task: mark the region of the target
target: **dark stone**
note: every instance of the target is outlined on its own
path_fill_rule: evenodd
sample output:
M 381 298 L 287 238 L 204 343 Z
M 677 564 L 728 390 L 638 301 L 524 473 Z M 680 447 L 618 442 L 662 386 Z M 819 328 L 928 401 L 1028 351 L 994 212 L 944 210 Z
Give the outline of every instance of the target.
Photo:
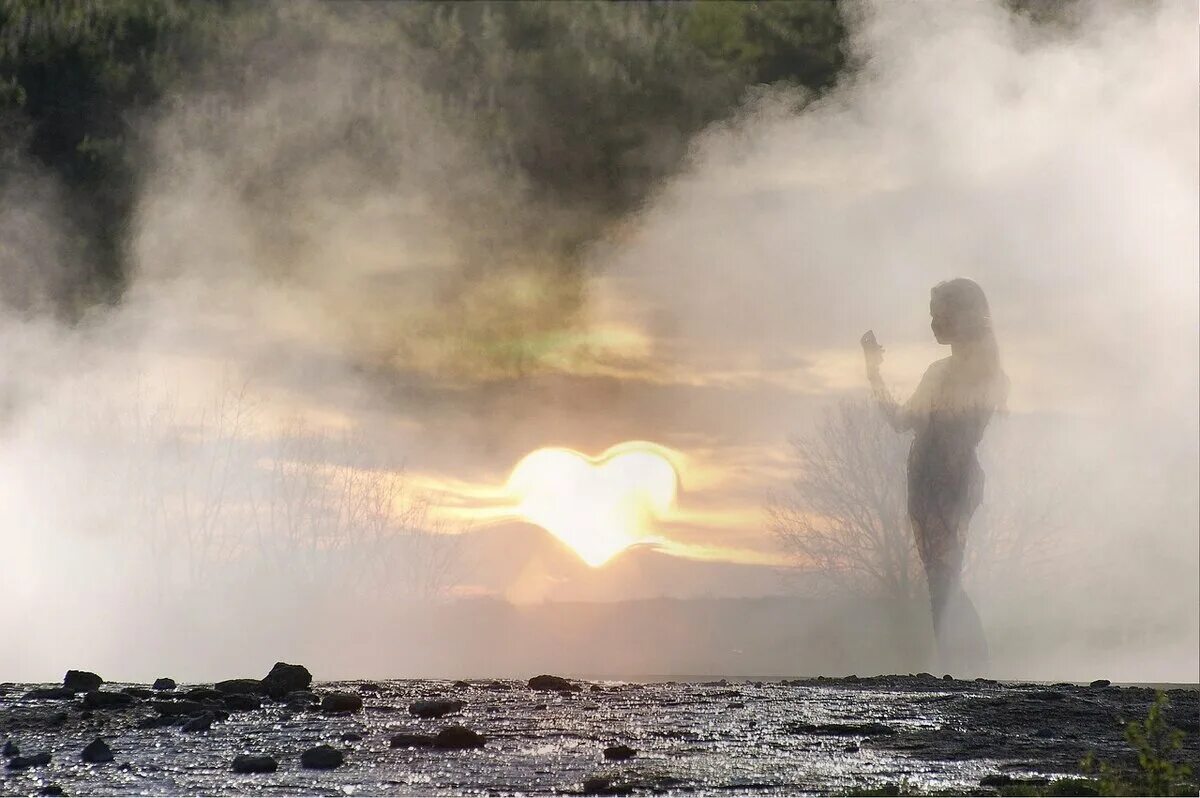
M 632 795 L 634 791 L 634 785 L 629 782 L 621 782 L 609 776 L 593 776 L 584 780 L 582 784 L 582 794 L 586 795 L 609 796 L 623 796 Z
M 19 755 L 19 747 L 11 740 L 7 740 L 3 747 L 2 753 L 4 757 L 11 758 Z
M 590 692 L 597 693 L 603 692 L 603 688 L 598 685 L 591 685 L 589 689 Z
M 890 736 L 896 734 L 896 730 L 876 722 L 861 724 L 792 724 L 787 727 L 787 732 L 823 736 Z
M 18 756 L 10 759 L 7 765 L 8 769 L 13 770 L 18 770 L 43 766 L 50 764 L 51 756 L 48 752 L 41 752 L 27 756 Z
M 114 757 L 110 748 L 102 738 L 96 738 L 84 748 L 81 754 L 82 761 L 89 763 L 103 763 L 112 761 Z
M 214 685 L 214 689 L 218 692 L 224 695 L 237 694 L 254 694 L 262 692 L 263 688 L 262 681 L 255 679 L 232 679 L 219 682 Z
M 39 789 L 38 794 L 40 796 L 62 796 L 65 794 L 62 787 L 57 784 L 51 783 L 43 786 Z
M 433 740 L 434 747 L 441 749 L 465 749 L 482 747 L 485 743 L 485 738 L 472 730 L 462 726 L 450 726 L 440 731 Z
M 1107 687 L 1111 685 L 1111 681 L 1106 679 L 1098 679 L 1091 682 L 1089 686 L 1093 688 L 1102 688 Z
M 358 742 L 363 739 L 363 735 L 356 732 L 346 732 L 341 735 L 342 742 Z
M 949 674 L 945 674 L 942 678 L 943 681 L 954 681 L 953 676 Z
M 470 685 L 467 681 L 461 680 L 456 680 L 452 685 L 453 688 L 458 689 L 469 689 Z
M 581 692 L 583 687 L 561 677 L 550 675 L 540 675 L 529 679 L 528 684 L 529 689 L 544 691 L 571 692 Z
M 363 704 L 362 698 L 353 693 L 339 692 L 333 692 L 325 695 L 320 703 L 322 711 L 328 713 L 344 713 L 361 711 Z
M 431 735 L 416 733 L 400 733 L 395 735 L 391 738 L 390 747 L 395 748 L 424 747 L 430 747 L 434 745 L 434 739 Z
M 306 667 L 277 661 L 268 674 L 262 681 L 262 688 L 273 699 L 280 700 L 290 693 L 308 689 L 312 682 L 312 676 Z
M 152 689 L 161 691 L 166 690 L 172 690 L 176 689 L 177 685 L 173 679 L 166 677 L 161 677 L 156 679 L 152 686 Z
M 459 711 L 465 707 L 465 702 L 459 700 L 439 699 L 413 701 L 408 708 L 409 713 L 420 718 L 437 718 Z
M 358 685 L 358 690 L 361 692 L 381 692 L 383 688 L 379 685 L 374 683 L 366 682 Z
M 605 760 L 622 761 L 630 759 L 636 756 L 637 750 L 623 744 L 606 747 L 603 752 Z
M 73 670 L 68 670 L 64 678 L 63 683 L 64 687 L 75 692 L 88 692 L 98 690 L 104 681 L 101 677 L 94 673 L 85 671 Z
M 203 705 L 198 702 L 189 700 L 178 700 L 174 701 L 157 701 L 152 704 L 153 708 L 158 711 L 161 715 L 171 717 L 185 715 L 195 715 L 200 714 L 203 710 Z
M 131 695 L 125 693 L 94 690 L 87 693 L 83 700 L 83 708 L 88 709 L 104 709 L 128 707 L 135 703 L 135 698 Z
M 285 700 L 289 706 L 297 706 L 312 705 L 320 703 L 320 699 L 312 692 L 305 690 L 297 690 L 287 694 Z
M 153 691 L 149 689 L 140 687 L 125 687 L 119 691 L 138 699 L 147 699 L 153 697 Z
M 274 773 L 278 767 L 278 763 L 273 757 L 265 755 L 237 755 L 232 762 L 232 771 L 240 774 L 263 773 Z
M 217 690 L 210 688 L 197 687 L 190 690 L 184 694 L 187 699 L 194 701 L 206 701 L 223 698 L 224 694 Z
M 334 769 L 344 764 L 344 756 L 342 752 L 328 745 L 320 745 L 302 752 L 300 759 L 302 767 L 312 769 Z
M 189 720 L 181 726 L 181 731 L 190 733 L 208 731 L 217 717 L 211 712 L 204 712 Z
M 65 687 L 56 687 L 54 688 L 36 688 L 25 693 L 24 698 L 28 699 L 51 700 L 60 700 L 73 698 L 76 695 L 74 691 Z
M 1004 774 L 990 774 L 980 779 L 979 786 L 988 787 L 1003 787 L 1012 784 L 1013 779 L 1010 775 Z
M 246 694 L 232 694 L 224 696 L 223 703 L 225 708 L 231 711 L 252 711 L 260 708 L 261 702 L 258 696 Z

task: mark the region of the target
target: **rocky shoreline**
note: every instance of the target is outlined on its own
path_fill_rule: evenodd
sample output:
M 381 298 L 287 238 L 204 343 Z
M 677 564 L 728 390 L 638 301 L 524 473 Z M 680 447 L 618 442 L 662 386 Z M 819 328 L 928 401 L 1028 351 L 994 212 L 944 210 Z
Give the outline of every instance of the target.
M 0 795 L 254 793 L 357 793 L 564 792 L 599 795 L 727 790 L 746 792 L 856 792 L 901 779 L 932 789 L 956 787 L 986 794 L 1019 780 L 1042 785 L 1056 775 L 1074 775 L 1086 754 L 1128 766 L 1132 755 L 1122 735 L 1126 722 L 1144 717 L 1155 691 L 1106 683 L 1037 685 L 919 675 L 734 682 L 589 683 L 549 675 L 513 680 L 348 682 L 315 684 L 307 667 L 279 662 L 262 678 L 236 678 L 203 685 L 180 685 L 166 676 L 149 685 L 110 684 L 90 671 L 69 670 L 61 685 L 0 685 L 0 737 L 4 742 Z M 1200 692 L 1193 688 L 1169 690 L 1168 721 L 1184 733 L 1180 759 L 1200 771 Z

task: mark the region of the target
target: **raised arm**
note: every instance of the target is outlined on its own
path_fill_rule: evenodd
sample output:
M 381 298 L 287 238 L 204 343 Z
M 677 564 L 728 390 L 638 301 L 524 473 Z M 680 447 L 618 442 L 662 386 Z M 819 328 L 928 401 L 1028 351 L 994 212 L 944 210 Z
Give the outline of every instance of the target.
M 913 414 L 910 409 L 912 402 L 903 406 L 896 401 L 882 379 L 880 371 L 884 350 L 878 343 L 872 330 L 868 330 L 860 340 L 863 349 L 867 375 L 875 400 L 889 425 L 898 432 L 910 430 L 914 425 Z

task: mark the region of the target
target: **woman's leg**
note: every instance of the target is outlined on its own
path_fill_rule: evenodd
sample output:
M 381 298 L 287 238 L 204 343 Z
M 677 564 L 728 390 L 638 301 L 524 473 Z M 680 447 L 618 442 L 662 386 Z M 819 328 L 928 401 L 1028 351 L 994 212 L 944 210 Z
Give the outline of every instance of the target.
M 943 513 L 934 512 L 912 517 L 912 524 L 918 547 L 926 572 L 931 604 L 933 625 L 940 659 L 944 668 L 962 675 L 979 675 L 987 668 L 987 648 L 980 620 L 972 603 L 963 590 L 960 582 L 963 557 L 963 550 L 957 524 L 948 523 Z

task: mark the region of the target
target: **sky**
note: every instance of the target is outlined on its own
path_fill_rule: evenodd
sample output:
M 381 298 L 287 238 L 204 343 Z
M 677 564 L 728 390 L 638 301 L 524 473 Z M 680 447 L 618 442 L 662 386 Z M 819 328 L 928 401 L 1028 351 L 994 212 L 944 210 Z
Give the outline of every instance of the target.
M 872 328 L 886 349 L 885 377 L 904 396 L 931 362 L 947 354 L 928 331 L 928 289 L 954 276 L 972 277 L 986 290 L 1011 387 L 1008 412 L 993 423 L 983 446 L 992 503 L 1030 501 L 1055 513 L 1036 562 L 979 585 L 981 613 L 1002 639 L 1051 595 L 1057 628 L 1156 628 L 1152 636 L 1121 651 L 1127 675 L 1195 682 L 1200 598 L 1198 497 L 1197 56 L 1194 8 L 1096 3 L 1070 32 L 1039 31 L 992 3 L 862 3 L 851 6 L 854 74 L 802 110 L 794 90 L 763 91 L 694 140 L 685 169 L 656 189 L 643 208 L 591 244 L 571 277 L 529 259 L 540 217 L 410 77 L 377 74 L 332 49 L 217 99 L 226 105 L 184 104 L 159 120 L 145 164 L 131 246 L 136 273 L 122 302 L 68 328 L 49 316 L 0 317 L 3 383 L 9 402 L 0 467 L 8 573 L 0 598 L 21 617 L 76 618 L 95 605 L 129 618 L 157 618 L 145 596 L 215 608 L 221 601 L 202 588 L 211 575 L 245 581 L 237 600 L 271 606 L 280 592 L 348 584 L 370 604 L 412 599 L 430 584 L 449 597 L 493 597 L 517 603 L 778 595 L 789 591 L 787 556 L 767 527 L 764 509 L 797 475 L 789 437 L 813 434 L 838 401 L 866 397 L 858 336 Z M 52 193 L 31 182 L 19 207 L 6 203 L 2 229 L 18 249 L 68 253 Z M 637 547 L 610 572 L 581 566 L 529 521 L 532 514 L 567 537 L 582 523 Z M 383 80 L 387 101 L 372 105 L 390 145 L 369 158 L 339 137 L 346 120 Z M 58 668 L 72 649 L 47 629 L 0 662 L 16 679 Z M 1070 670 L 1091 651 L 1083 645 L 1031 663 L 1011 653 L 1006 668 L 1041 675 Z M 419 533 L 384 560 L 372 548 L 397 514 Z M 547 472 L 509 481 L 522 458 L 544 447 L 568 450 Z M 354 499 L 331 509 L 318 498 L 323 485 Z M 221 611 L 195 622 L 219 637 Z M 545 494 L 578 498 L 547 512 Z M 598 563 L 616 550 L 606 543 L 590 555 Z M 563 487 L 562 462 L 581 476 Z M 244 662 L 233 652 L 212 665 Z

